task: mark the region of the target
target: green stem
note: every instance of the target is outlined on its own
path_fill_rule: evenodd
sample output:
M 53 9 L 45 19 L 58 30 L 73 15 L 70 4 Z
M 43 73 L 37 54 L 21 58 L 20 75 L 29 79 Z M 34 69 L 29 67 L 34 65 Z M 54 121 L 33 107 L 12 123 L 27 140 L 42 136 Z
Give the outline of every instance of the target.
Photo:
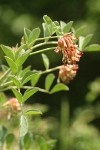
M 60 69 L 61 66 L 59 66 L 46 70 L 43 71 L 39 74 L 43 74 L 47 73 Z
M 57 44 L 57 41 L 48 41 L 50 42 L 46 42 L 37 44 L 30 49 L 34 50 L 36 48 L 41 47 L 39 46 L 50 45 L 48 44 L 52 45 Z
M 62 36 L 49 36 L 47 37 L 39 38 L 35 41 L 38 41 L 48 39 L 58 38 Z
M 55 49 L 57 47 L 49 47 L 51 48 L 42 49 L 38 51 L 30 53 L 30 55 L 34 55 L 40 53 L 51 50 Z

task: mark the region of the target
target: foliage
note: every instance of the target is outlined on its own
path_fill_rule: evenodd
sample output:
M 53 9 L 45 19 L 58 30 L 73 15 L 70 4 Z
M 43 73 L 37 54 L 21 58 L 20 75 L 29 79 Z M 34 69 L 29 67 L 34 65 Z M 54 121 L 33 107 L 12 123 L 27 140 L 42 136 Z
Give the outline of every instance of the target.
M 65 81 L 63 82 L 68 83 L 75 78 L 77 72 L 78 66 L 77 62 L 79 62 L 80 58 L 84 52 L 91 52 L 95 50 L 98 51 L 100 50 L 100 45 L 96 44 L 97 45 L 88 45 L 92 37 L 92 34 L 87 35 L 86 37 L 81 35 L 84 27 L 80 27 L 77 31 L 72 27 L 73 21 L 67 23 L 60 21 L 61 22 L 56 21 L 52 21 L 52 19 L 46 15 L 44 15 L 43 18 L 44 21 L 42 25 L 43 27 L 43 33 L 44 37 L 40 37 L 41 30 L 38 28 L 33 29 L 32 31 L 24 27 L 24 34 L 21 40 L 21 44 L 14 47 L 4 46 L 6 45 L 1 44 L 1 47 L 5 55 L 5 59 L 7 63 L 7 66 L 2 65 L 2 72 L 0 78 L 0 90 L 1 94 L 2 108 L 7 108 L 9 111 L 8 120 L 13 115 L 18 114 L 20 119 L 20 132 L 19 136 L 20 142 L 20 150 L 22 150 L 24 146 L 25 150 L 29 150 L 32 138 L 31 134 L 28 130 L 29 125 L 27 116 L 33 115 L 31 116 L 40 115 L 43 113 L 37 109 L 31 109 L 25 110 L 24 107 L 25 102 L 28 101 L 31 96 L 38 92 L 43 92 L 48 94 L 52 94 L 61 91 L 67 91 L 69 90 L 68 86 L 59 82 Z M 44 66 L 44 70 L 37 70 L 37 67 L 32 70 L 30 66 L 23 67 L 24 64 L 29 57 L 33 55 L 37 55 L 41 54 L 42 62 Z M 62 58 L 61 66 L 55 66 L 54 68 L 50 68 L 50 58 L 44 52 L 55 50 L 55 52 L 61 54 Z M 8 150 L 13 142 L 14 135 L 10 133 L 6 134 L 7 130 L 5 127 L 1 127 L 1 148 L 3 148 L 6 139 L 6 144 Z M 55 141 L 46 141 L 46 139 L 40 136 L 37 136 L 36 140 L 41 150 L 50 150 L 54 147 L 51 146 L 54 145 Z M 6 102 L 3 92 L 10 90 L 13 92 L 15 98 L 11 99 Z M 47 75 L 44 81 L 44 88 L 37 86 L 37 84 L 43 74 Z M 59 74 L 55 82 L 55 74 L 50 72 L 59 70 Z M 77 38 L 79 39 L 77 43 Z

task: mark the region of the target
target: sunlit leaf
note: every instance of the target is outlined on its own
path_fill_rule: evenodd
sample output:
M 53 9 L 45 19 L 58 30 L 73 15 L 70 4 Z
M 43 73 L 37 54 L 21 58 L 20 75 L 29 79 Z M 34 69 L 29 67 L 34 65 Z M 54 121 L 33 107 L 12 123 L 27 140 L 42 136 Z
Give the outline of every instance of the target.
M 32 51 L 28 50 L 26 52 L 19 57 L 18 58 L 16 62 L 17 65 L 20 66 L 24 63 L 30 54 L 30 52 Z
M 71 21 L 66 24 L 65 22 L 61 21 L 60 23 L 64 33 L 66 33 L 70 31 L 73 23 L 73 21 Z
M 21 84 L 19 79 L 15 77 L 10 75 L 9 78 L 10 76 L 10 78 L 19 90 L 20 86 L 21 88 Z
M 63 91 L 68 91 L 69 90 L 68 86 L 65 85 L 61 83 L 57 84 L 52 88 L 50 92 L 51 94 L 56 92 Z
M 75 35 L 77 37 L 81 36 L 83 34 L 86 27 L 86 25 L 84 25 L 82 26 L 76 30 Z
M 31 85 L 34 86 L 36 85 L 41 75 L 40 72 L 36 72 L 38 73 L 34 73 L 33 78 L 31 80 Z
M 48 74 L 45 80 L 45 89 L 48 90 L 49 90 L 55 78 L 54 74 L 50 73 L 52 74 Z
M 7 56 L 13 60 L 15 59 L 14 53 L 12 48 L 9 47 L 4 45 L 1 45 L 1 47 L 3 51 Z
M 31 89 L 27 89 L 24 94 L 23 97 L 23 102 L 24 102 L 30 97 L 38 91 L 37 89 L 33 88 Z
M 44 40 L 47 41 L 49 40 L 50 32 L 49 31 L 46 23 L 44 23 L 42 24 L 43 28 L 44 37 L 49 37 Z
M 25 135 L 28 131 L 28 123 L 27 119 L 23 114 L 20 119 L 20 137 L 24 137 Z
M 28 42 L 30 33 L 31 33 L 31 30 L 30 30 L 26 28 L 24 28 L 24 35 L 26 43 Z
M 41 115 L 43 113 L 41 111 L 36 109 L 31 109 L 33 110 L 29 110 L 25 112 L 27 115 Z
M 29 81 L 33 78 L 34 74 L 32 71 L 30 71 L 26 72 L 27 73 L 23 76 L 22 80 L 22 83 L 23 85 Z
M 5 58 L 13 73 L 17 73 L 18 69 L 18 68 L 15 62 L 10 58 L 6 56 L 5 57 Z
M 2 104 L 5 103 L 7 98 L 6 97 L 4 93 L 2 92 L 0 92 L 0 102 L 2 102 Z
M 15 139 L 14 134 L 10 133 L 6 136 L 6 141 L 7 149 L 9 149 L 12 145 L 14 141 L 14 137 Z
M 22 95 L 19 91 L 14 88 L 12 88 L 12 90 L 15 96 L 19 102 L 20 102 L 24 101 L 22 99 Z
M 84 38 L 85 37 L 81 36 L 79 38 L 79 50 L 84 50 L 82 48 L 84 40 Z
M 93 34 L 88 34 L 90 35 L 87 35 L 84 39 L 82 47 L 83 50 L 85 48 L 92 38 Z
M 100 45 L 98 44 L 93 44 L 89 45 L 88 47 L 86 47 L 84 51 L 88 52 L 99 51 L 100 51 Z
M 44 65 L 46 69 L 49 69 L 49 61 L 48 57 L 44 54 L 42 54 L 42 57 Z
M 40 33 L 40 29 L 38 28 L 36 28 L 32 30 L 29 36 L 28 45 L 30 47 L 34 44 L 37 38 L 39 37 Z

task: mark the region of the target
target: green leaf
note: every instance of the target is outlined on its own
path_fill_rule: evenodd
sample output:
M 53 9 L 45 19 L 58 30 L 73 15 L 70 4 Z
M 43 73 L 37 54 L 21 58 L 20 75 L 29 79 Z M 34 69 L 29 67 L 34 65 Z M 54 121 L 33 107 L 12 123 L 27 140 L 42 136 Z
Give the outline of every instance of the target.
M 8 77 L 9 73 L 10 75 L 11 70 L 9 69 L 3 73 L 0 77 L 0 84 L 6 81 Z
M 24 137 L 28 131 L 28 124 L 27 119 L 23 114 L 20 119 L 20 137 Z
M 44 22 L 45 22 L 48 29 L 50 35 L 54 34 L 55 33 L 57 29 L 57 25 L 56 22 L 52 22 L 51 18 L 46 15 L 44 15 L 43 18 Z
M 52 90 L 50 92 L 51 94 L 57 92 L 64 90 L 64 91 L 68 91 L 69 89 L 67 86 L 61 83 L 57 84 L 52 88 Z
M 27 73 L 23 76 L 22 80 L 22 83 L 23 85 L 29 81 L 34 77 L 34 72 L 30 71 L 26 72 Z
M 3 147 L 5 140 L 7 132 L 7 128 L 3 127 L 5 126 L 0 126 L 0 149 L 2 150 L 3 148 Z
M 71 21 L 66 24 L 65 22 L 61 21 L 60 24 L 61 24 L 61 28 L 62 28 L 64 33 L 68 33 L 71 29 L 73 22 L 74 21 Z
M 27 115 L 41 115 L 43 113 L 41 111 L 36 109 L 31 109 L 33 110 L 29 110 L 25 112 Z
M 85 48 L 92 38 L 93 34 L 88 34 L 90 35 L 87 35 L 84 39 L 82 47 L 83 50 Z
M 82 47 L 84 42 L 84 38 L 85 37 L 81 36 L 79 38 L 79 50 L 83 50 Z
M 23 64 L 30 54 L 31 50 L 28 50 L 18 58 L 16 62 L 17 65 L 20 66 Z
M 23 97 L 23 102 L 24 102 L 30 97 L 38 91 L 38 90 L 33 88 L 31 89 L 27 89 L 24 94 Z
M 41 75 L 40 72 L 36 72 L 38 73 L 34 73 L 33 78 L 31 80 L 31 85 L 34 86 L 36 85 Z
M 30 30 L 26 28 L 24 28 L 24 32 L 25 42 L 28 43 L 30 32 L 31 34 L 31 30 Z
M 48 24 L 48 25 L 52 23 L 52 22 L 51 18 L 46 15 L 44 15 L 43 18 L 44 22 Z
M 42 54 L 42 57 L 44 65 L 47 71 L 48 68 L 49 70 L 49 61 L 48 57 L 44 54 Z
M 78 37 L 82 35 L 84 31 L 84 30 L 86 27 L 86 25 L 82 26 L 76 30 L 75 36 Z
M 30 47 L 34 44 L 37 38 L 39 37 L 40 33 L 40 29 L 38 28 L 36 28 L 32 30 L 29 36 L 28 45 Z
M 2 104 L 5 103 L 7 99 L 4 93 L 2 92 L 0 92 L 0 102 L 2 102 Z
M 7 149 L 9 149 L 14 141 L 14 137 L 15 139 L 14 134 L 11 133 L 7 135 L 6 138 L 6 143 Z
M 49 150 L 49 147 L 46 140 L 41 136 L 36 136 L 36 139 L 38 146 L 39 144 L 40 150 Z
M 30 71 L 30 66 L 26 67 L 25 69 L 21 70 L 20 74 L 20 78 L 21 76 L 23 78 L 26 73 Z
M 18 59 L 18 57 L 19 57 L 26 52 L 24 51 L 28 49 L 27 44 L 22 44 L 24 45 L 21 45 L 15 53 L 15 58 Z
M 43 28 L 44 37 L 48 37 L 48 38 L 44 40 L 46 41 L 50 40 L 49 39 L 50 34 L 46 23 L 44 23 L 42 24 Z
M 14 88 L 12 88 L 12 90 L 15 96 L 20 103 L 23 101 L 22 96 L 22 95 L 19 91 Z
M 32 133 L 27 133 L 24 137 L 24 146 L 25 150 L 29 150 L 30 146 L 31 146 L 33 137 L 32 138 Z
M 49 90 L 55 78 L 54 74 L 50 73 L 52 74 L 48 74 L 45 80 L 45 89 L 48 90 Z
M 89 45 L 88 47 L 86 47 L 84 51 L 88 52 L 99 51 L 100 51 L 100 45 L 98 44 L 93 44 Z
M 9 68 L 9 67 L 5 65 L 1 65 L 1 67 L 4 72 L 8 70 Z
M 12 71 L 15 75 L 16 72 L 17 74 L 18 68 L 15 62 L 10 58 L 6 56 L 5 57 L 5 58 Z
M 9 47 L 4 45 L 1 45 L 1 47 L 3 51 L 7 56 L 13 60 L 15 59 L 14 53 L 12 48 Z
M 16 86 L 19 90 L 21 86 L 20 80 L 19 79 L 15 77 L 10 75 L 9 78 L 10 76 L 10 78 Z

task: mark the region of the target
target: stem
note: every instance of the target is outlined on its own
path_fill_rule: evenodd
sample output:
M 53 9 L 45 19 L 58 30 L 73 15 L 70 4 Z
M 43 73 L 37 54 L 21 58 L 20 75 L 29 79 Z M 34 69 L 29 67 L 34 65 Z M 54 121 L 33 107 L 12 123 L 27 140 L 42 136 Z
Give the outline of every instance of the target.
M 61 66 L 59 66 L 46 70 L 43 71 L 39 74 L 43 74 L 47 73 L 60 69 Z
M 0 78 L 0 84 L 4 81 L 6 77 L 10 72 L 12 70 L 8 69 Z
M 39 38 L 35 41 L 38 41 L 48 39 L 58 38 L 62 36 L 49 36 L 47 37 Z
M 52 45 L 57 44 L 57 41 L 48 41 L 50 42 L 46 42 L 37 44 L 31 48 L 32 50 L 41 46 L 51 44 Z
M 50 48 L 42 49 L 38 51 L 30 53 L 30 55 L 34 55 L 40 53 L 51 50 L 55 49 L 57 47 L 52 47 Z

